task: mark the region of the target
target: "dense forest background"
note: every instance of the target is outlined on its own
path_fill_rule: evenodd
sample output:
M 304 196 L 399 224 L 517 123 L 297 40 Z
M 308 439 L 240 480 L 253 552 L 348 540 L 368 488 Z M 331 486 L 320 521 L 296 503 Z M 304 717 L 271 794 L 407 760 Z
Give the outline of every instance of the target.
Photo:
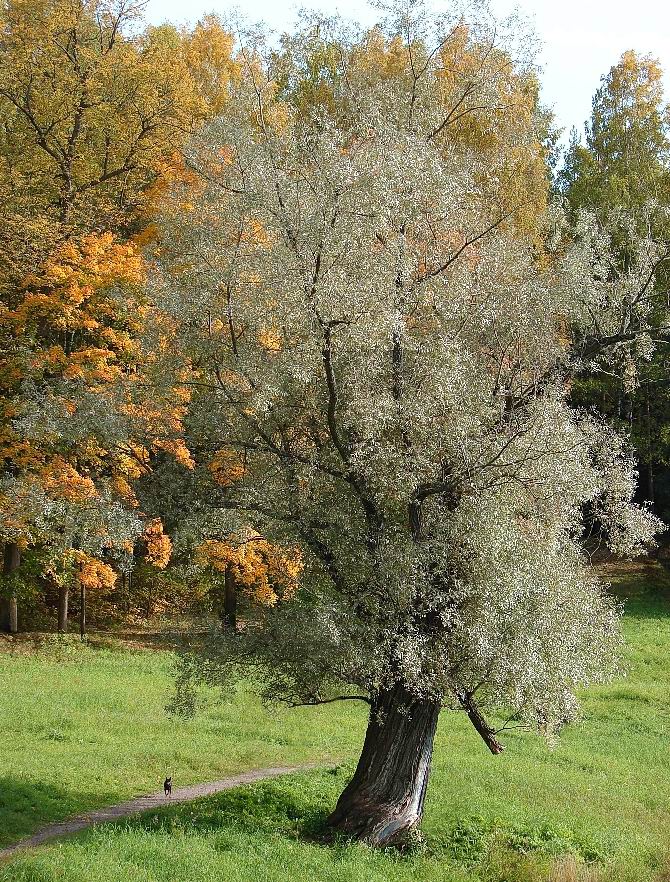
M 174 363 L 174 323 L 151 299 L 150 262 L 171 248 L 161 231 L 161 219 L 171 212 L 185 216 L 202 188 L 202 169 L 193 167 L 189 145 L 204 126 L 227 115 L 229 88 L 241 75 L 240 46 L 222 22 L 210 15 L 191 29 L 144 26 L 140 6 L 125 3 L 11 0 L 3 5 L 0 56 L 0 384 L 2 478 L 0 484 L 4 562 L 1 587 L 3 629 L 67 630 L 74 615 L 83 634 L 91 620 L 102 626 L 162 614 L 215 613 L 234 628 L 239 606 L 274 603 L 293 594 L 303 565 L 299 548 L 267 541 L 248 524 L 232 538 L 207 524 L 207 512 L 214 504 L 225 508 L 228 489 L 245 474 L 239 454 L 208 439 L 189 409 L 198 385 Z M 615 230 L 604 271 L 612 281 L 629 273 L 640 236 L 667 243 L 635 305 L 650 326 L 643 334 L 627 312 L 617 332 L 620 362 L 588 360 L 569 392 L 574 404 L 602 415 L 630 440 L 640 469 L 638 500 L 667 522 L 670 517 L 670 391 L 664 299 L 669 307 L 667 259 L 670 255 L 670 111 L 663 95 L 661 66 L 655 59 L 626 52 L 602 77 L 584 133 L 574 130 L 568 147 L 561 151 L 550 113 L 539 105 L 536 75 L 529 69 L 504 83 L 507 96 L 514 92 L 518 115 L 513 119 L 484 106 L 479 118 L 475 85 L 454 114 L 456 138 L 487 155 L 523 205 L 513 218 L 520 235 L 535 242 L 539 260 L 545 259 L 538 218 L 552 200 L 563 200 L 573 224 L 587 211 L 603 229 Z M 316 46 L 300 80 L 274 83 L 277 98 L 303 110 L 331 102 L 332 59 Z M 395 47 L 374 31 L 368 36 L 368 65 L 382 74 L 393 67 Z M 466 52 L 454 58 L 454 78 L 475 82 L 485 63 Z M 270 352 L 276 344 L 271 327 L 262 345 Z M 202 511 L 197 531 L 185 515 Z M 263 230 L 244 231 L 262 244 Z

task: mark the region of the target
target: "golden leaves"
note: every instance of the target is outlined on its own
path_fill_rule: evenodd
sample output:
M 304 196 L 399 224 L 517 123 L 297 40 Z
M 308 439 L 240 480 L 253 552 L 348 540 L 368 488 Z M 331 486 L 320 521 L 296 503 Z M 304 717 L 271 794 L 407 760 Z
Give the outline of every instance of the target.
M 114 587 L 117 576 L 112 568 L 98 559 L 78 550 L 72 550 L 67 553 L 66 557 L 75 564 L 78 579 L 87 589 L 100 590 L 110 589 Z
M 650 55 L 640 56 L 633 50 L 627 50 L 622 55 L 618 64 L 612 67 L 607 78 L 607 84 L 610 94 L 626 104 L 631 113 L 639 118 L 643 118 L 650 108 L 656 108 L 663 100 L 663 71 L 659 61 Z
M 132 482 L 151 467 L 151 451 L 166 450 L 187 468 L 195 466 L 184 441 L 182 420 L 191 390 L 181 381 L 154 398 L 146 393 L 148 368 L 156 364 L 159 353 L 147 354 L 141 336 L 148 318 L 155 318 L 144 291 L 145 271 L 140 247 L 156 237 L 153 214 L 168 188 L 177 183 L 196 193 L 199 179 L 186 168 L 181 148 L 197 124 L 222 108 L 239 69 L 232 57 L 233 39 L 213 16 L 186 32 L 167 25 L 142 31 L 136 24 L 137 7 L 120 7 L 117 23 L 103 0 L 74 4 L 58 0 L 9 0 L 0 11 L 4 47 L 0 67 L 0 114 L 5 122 L 0 179 L 0 283 L 0 333 L 7 350 L 0 365 L 1 448 L 23 486 L 38 486 L 50 496 L 76 503 L 118 501 L 137 508 Z M 46 406 L 55 426 L 26 442 L 12 423 Z M 98 412 L 108 412 L 110 425 L 97 426 L 82 401 L 94 402 Z M 113 439 L 94 451 L 91 439 L 103 435 L 114 422 Z M 133 241 L 122 240 L 139 227 L 143 228 Z M 65 454 L 64 438 L 77 437 Z
M 208 115 L 216 115 L 224 108 L 227 98 L 228 82 L 239 79 L 239 64 L 233 60 L 234 38 L 222 26 L 216 15 L 206 15 L 196 25 L 192 32 L 182 35 L 182 50 L 184 61 L 199 94 L 205 102 Z
M 249 527 L 241 537 L 230 536 L 227 541 L 207 540 L 198 547 L 195 559 L 203 566 L 207 566 L 216 571 L 223 573 L 230 569 L 237 585 L 242 588 L 249 597 L 261 605 L 274 606 L 280 599 L 287 600 L 294 596 L 298 588 L 299 578 L 304 567 L 301 551 L 298 547 L 282 548 L 267 541 Z
M 0 110 L 13 120 L 6 128 L 7 151 L 13 174 L 36 194 L 39 206 L 56 213 L 60 221 L 76 228 L 123 224 L 123 216 L 136 204 L 148 182 L 161 174 L 163 163 L 181 148 L 195 126 L 224 108 L 230 84 L 238 76 L 239 68 L 232 56 L 233 38 L 213 15 L 204 18 L 190 32 L 167 25 L 142 29 L 137 27 L 137 6 L 125 5 L 114 16 L 102 0 L 72 4 L 60 0 L 47 4 L 40 0 L 9 0 L 0 11 L 0 23 L 3 33 L 3 63 L 0 67 Z M 63 34 L 68 34 L 68 50 L 64 52 Z
M 172 542 L 169 536 L 163 532 L 163 525 L 160 519 L 158 518 L 152 520 L 147 524 L 142 537 L 146 545 L 146 560 L 158 569 L 165 569 L 169 562 L 172 551 Z
M 124 501 L 133 508 L 137 508 L 139 504 L 135 494 L 129 482 L 123 475 L 117 474 L 110 479 L 110 485 L 113 491 Z
M 473 150 L 480 158 L 483 170 L 479 180 L 489 201 L 498 203 L 501 215 L 508 214 L 516 232 L 538 238 L 538 221 L 546 206 L 549 184 L 544 147 L 541 140 L 543 133 L 538 128 L 538 105 L 539 85 L 535 74 L 518 70 L 507 53 L 500 48 L 481 44 L 473 40 L 467 27 L 463 25 L 455 29 L 440 51 L 440 67 L 436 73 L 439 87 L 438 99 L 443 105 L 444 123 L 438 135 L 447 149 L 464 148 Z
M 243 226 L 240 237 L 240 243 L 255 245 L 264 248 L 274 244 L 274 237 L 270 235 L 263 223 L 257 219 L 252 217 L 245 217 Z
M 157 450 L 162 450 L 171 454 L 179 464 L 190 470 L 195 469 L 195 463 L 183 439 L 178 438 L 174 439 L 158 439 L 153 442 L 153 448 Z
M 141 327 L 141 310 L 129 310 L 111 293 L 118 287 L 139 290 L 144 281 L 144 269 L 139 248 L 133 243 L 124 244 L 117 241 L 111 233 L 85 235 L 76 241 L 67 241 L 53 252 L 38 271 L 27 276 L 22 283 L 25 293 L 19 305 L 5 317 L 16 333 L 58 336 L 62 331 L 79 332 L 88 341 L 94 339 L 98 330 L 106 343 L 122 343 L 123 348 L 128 347 L 128 339 L 121 333 L 118 337 L 109 326 L 110 321 L 121 319 L 127 329 L 137 333 Z
M 207 466 L 217 484 L 223 487 L 227 487 L 232 485 L 244 477 L 246 470 L 243 459 L 237 451 L 228 448 L 224 448 L 216 452 L 209 462 Z
M 276 353 L 282 350 L 283 344 L 283 338 L 279 330 L 273 327 L 260 330 L 257 334 L 257 339 L 260 346 L 268 353 Z
M 409 58 L 402 40 L 397 37 L 389 42 L 379 28 L 374 28 L 367 34 L 364 46 L 355 53 L 352 59 L 353 68 L 373 76 L 388 79 L 402 75 L 409 69 Z
M 90 477 L 81 474 L 69 463 L 59 456 L 55 456 L 43 468 L 40 473 L 41 482 L 46 493 L 52 497 L 63 499 L 69 502 L 79 503 L 89 501 L 97 497 L 98 493 L 94 483 Z

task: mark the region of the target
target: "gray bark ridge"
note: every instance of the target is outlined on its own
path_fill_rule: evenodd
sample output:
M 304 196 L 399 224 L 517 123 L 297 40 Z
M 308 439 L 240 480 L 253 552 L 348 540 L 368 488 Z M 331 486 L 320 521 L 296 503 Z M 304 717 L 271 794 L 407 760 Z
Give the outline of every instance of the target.
M 382 691 L 373 701 L 362 753 L 353 777 L 342 793 L 327 823 L 331 828 L 351 837 L 364 840 L 375 846 L 403 845 L 422 820 L 425 797 L 431 768 L 434 739 L 442 703 L 414 696 L 400 683 L 391 689 Z
M 9 858 L 25 850 L 34 848 L 56 838 L 72 834 L 97 825 L 174 804 L 186 802 L 262 780 L 317 768 L 320 764 L 310 763 L 294 766 L 282 766 L 251 770 L 221 780 L 174 789 L 171 796 L 166 797 L 162 790 L 152 794 L 135 798 L 119 804 L 96 810 L 59 822 L 44 827 L 33 834 L 8 847 L 0 850 L 0 860 Z

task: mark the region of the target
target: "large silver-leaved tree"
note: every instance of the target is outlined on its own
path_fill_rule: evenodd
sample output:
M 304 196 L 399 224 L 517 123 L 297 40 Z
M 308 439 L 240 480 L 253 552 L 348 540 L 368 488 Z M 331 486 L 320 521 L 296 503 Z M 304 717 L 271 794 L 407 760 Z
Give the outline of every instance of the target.
M 208 485 L 180 522 L 182 547 L 210 537 L 248 542 L 249 530 L 278 546 L 299 546 L 305 562 L 297 595 L 251 609 L 241 630 L 218 634 L 203 666 L 210 678 L 251 671 L 269 698 L 298 705 L 360 697 L 371 709 L 359 766 L 328 821 L 333 828 L 379 845 L 403 840 L 421 819 L 439 709 L 460 707 L 493 753 L 502 751 L 492 719 L 513 719 L 551 736 L 576 713 L 575 690 L 610 676 L 616 663 L 618 609 L 590 569 L 582 547 L 587 535 L 596 535 L 618 553 L 638 553 L 652 538 L 658 522 L 632 501 L 637 476 L 626 443 L 593 416 L 570 407 L 570 377 L 593 366 L 615 370 L 649 351 L 645 328 L 658 248 L 640 241 L 624 276 L 609 258 L 607 235 L 585 218 L 568 231 L 560 206 L 547 205 L 542 146 L 547 121 L 537 107 L 535 80 L 516 47 L 498 45 L 506 30 L 477 17 L 426 18 L 418 8 L 362 35 L 327 22 L 308 25 L 271 52 L 252 42 L 240 48 L 241 76 L 232 84 L 225 111 L 191 145 L 187 171 L 163 217 L 152 294 L 173 323 L 176 365 L 188 364 L 193 395 L 188 422 L 194 454 L 203 465 L 216 451 L 232 464 L 229 479 Z

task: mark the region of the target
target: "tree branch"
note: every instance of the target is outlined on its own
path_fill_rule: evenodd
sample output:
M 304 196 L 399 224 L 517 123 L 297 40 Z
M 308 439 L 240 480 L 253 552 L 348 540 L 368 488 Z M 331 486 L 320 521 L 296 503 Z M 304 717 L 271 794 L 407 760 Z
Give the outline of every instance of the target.
M 439 267 L 424 274 L 415 279 L 412 288 L 441 274 L 458 259 L 465 250 L 496 229 L 502 223 L 511 216 L 511 212 L 507 212 L 479 233 L 470 239 L 466 240 L 461 247 L 448 258 L 446 262 Z
M 460 690 L 456 690 L 455 694 L 474 727 L 492 754 L 497 755 L 504 751 L 504 747 L 496 737 L 496 730 L 487 722 L 473 698 L 472 693 Z
M 361 701 L 371 706 L 371 701 L 369 697 L 361 695 L 340 695 L 335 697 L 327 699 L 320 699 L 314 698 L 310 700 L 298 702 L 294 702 L 289 700 L 284 701 L 291 707 L 316 706 L 342 701 L 353 700 Z

